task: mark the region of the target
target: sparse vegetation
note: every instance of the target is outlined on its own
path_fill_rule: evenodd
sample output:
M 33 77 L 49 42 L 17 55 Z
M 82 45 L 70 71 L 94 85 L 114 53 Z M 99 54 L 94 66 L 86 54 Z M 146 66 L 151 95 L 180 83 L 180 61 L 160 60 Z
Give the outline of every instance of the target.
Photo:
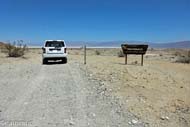
M 188 56 L 176 56 L 176 61 L 174 62 L 183 63 L 190 63 L 190 57 Z
M 139 64 L 138 63 L 138 61 L 134 61 L 130 64 L 135 65 Z
M 95 54 L 98 55 L 102 54 L 99 52 L 101 51 L 95 50 Z
M 25 43 L 24 45 L 22 40 L 17 40 L 19 41 L 15 41 L 13 44 L 9 43 L 5 45 L 5 48 L 4 53 L 7 53 L 9 57 L 20 57 L 24 55 L 27 49 L 27 47 Z
M 129 106 L 121 108 L 128 108 L 131 113 L 137 115 L 137 119 L 141 118 L 148 121 L 148 126 L 154 126 L 157 121 L 157 126 L 169 126 L 169 124 L 179 126 L 183 126 L 184 122 L 189 120 L 189 114 L 190 109 L 189 98 L 186 97 L 190 94 L 189 93 L 188 89 L 190 89 L 189 82 L 190 68 L 190 64 L 185 64 L 173 63 L 177 58 L 174 54 L 176 51 L 180 52 L 181 56 L 189 56 L 190 49 L 171 49 L 167 51 L 163 51 L 163 49 L 157 49 L 153 52 L 149 52 L 144 56 L 149 58 L 144 60 L 144 66 L 140 67 L 140 56 L 136 55 L 130 55 L 128 61 L 128 65 L 124 65 L 125 60 L 124 57 L 117 57 L 118 54 L 121 49 L 109 49 L 111 48 L 103 49 L 95 49 L 87 48 L 87 63 L 84 67 L 83 62 L 83 55 L 84 51 L 78 48 L 74 48 L 71 50 L 69 49 L 70 64 L 68 65 L 72 69 L 73 67 L 76 72 L 78 67 L 86 77 L 80 77 L 85 78 L 90 81 L 95 82 L 95 84 L 88 85 L 87 89 L 93 87 L 97 95 L 104 96 L 105 92 L 108 97 L 113 95 L 113 93 L 117 100 L 118 96 L 124 104 L 121 106 Z M 7 82 L 12 75 L 12 73 L 15 73 L 14 81 L 8 82 L 13 84 L 16 82 L 18 85 L 14 85 L 10 84 L 10 86 L 16 86 L 14 88 L 24 89 L 23 84 L 25 80 L 29 83 L 34 80 L 34 75 L 37 77 L 44 73 L 38 73 L 41 67 L 41 51 L 40 47 L 35 49 L 30 49 L 30 52 L 26 54 L 26 59 L 14 60 L 6 57 L 5 54 L 0 54 L 0 60 L 1 74 Z M 57 70 L 63 69 L 66 66 L 55 65 Z M 6 89 L 5 92 L 14 87 L 6 87 L 2 85 L 3 89 L 2 90 Z M 95 50 L 97 50 L 102 54 L 98 55 L 95 55 Z M 32 68 L 28 71 L 25 71 L 28 67 Z M 180 123 L 181 116 L 184 116 Z M 159 54 L 164 55 L 160 58 Z M 52 69 L 48 65 L 47 68 Z M 78 66 L 75 66 L 77 62 Z M 62 79 L 65 76 L 61 76 Z M 24 80 L 20 80 L 21 77 Z M 51 70 L 55 72 L 56 70 Z M 6 93 L 9 95 L 9 92 Z M 54 84 L 57 82 L 53 82 Z M 21 86 L 19 87 L 19 83 Z M 20 69 L 13 69 L 18 68 Z M 4 82 L 3 80 L 0 81 Z
M 176 56 L 181 56 L 181 53 L 178 51 L 177 51 L 173 54 Z
M 182 50 L 174 52 L 174 54 L 173 54 L 175 57 L 175 62 L 180 63 L 190 63 L 190 49 L 189 51 L 185 50 Z
M 154 51 L 154 48 L 148 48 L 149 51 Z
M 188 52 L 188 57 L 190 57 L 190 49 Z
M 124 57 L 124 55 L 122 51 L 120 50 L 117 54 L 118 57 Z

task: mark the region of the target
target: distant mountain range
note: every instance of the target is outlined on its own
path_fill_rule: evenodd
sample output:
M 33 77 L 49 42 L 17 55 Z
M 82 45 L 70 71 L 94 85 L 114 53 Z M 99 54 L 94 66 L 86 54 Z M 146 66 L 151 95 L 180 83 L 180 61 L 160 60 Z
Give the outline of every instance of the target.
M 164 43 L 149 43 L 150 47 L 157 48 L 190 48 L 190 41 L 180 41 L 178 42 Z
M 190 48 L 190 41 L 181 41 L 177 42 L 163 43 L 154 43 L 150 42 L 134 41 L 115 41 L 99 42 L 81 42 L 83 41 L 69 42 L 68 40 L 67 45 L 68 46 L 70 46 L 68 47 L 72 46 L 76 47 L 84 45 L 86 45 L 90 47 L 120 47 L 122 43 L 123 45 L 124 43 L 131 44 L 147 44 L 150 46 L 148 47 L 155 48 Z
M 66 41 L 67 45 L 67 47 L 80 47 L 84 45 L 88 46 L 89 47 L 121 47 L 121 44 L 127 43 L 128 44 L 148 44 L 149 46 L 149 48 L 190 48 L 190 41 L 181 41 L 177 42 L 163 43 L 155 43 L 151 42 L 135 41 L 106 41 L 102 42 L 90 41 L 83 42 L 85 41 Z M 42 43 L 31 43 L 29 44 L 25 43 L 30 46 L 35 46 L 33 47 L 38 46 L 36 47 L 42 46 Z M 0 45 L 3 45 L 2 41 L 1 43 L 0 41 Z

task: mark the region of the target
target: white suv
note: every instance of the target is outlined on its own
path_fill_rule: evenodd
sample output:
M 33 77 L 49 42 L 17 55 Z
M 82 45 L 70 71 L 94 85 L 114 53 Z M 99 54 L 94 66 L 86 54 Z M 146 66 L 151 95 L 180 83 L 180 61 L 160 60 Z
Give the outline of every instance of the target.
M 44 46 L 45 47 L 42 47 L 43 52 L 42 57 L 42 63 L 45 64 L 49 61 L 47 60 L 62 60 L 63 63 L 67 63 L 67 57 L 66 48 L 67 50 L 64 40 L 46 40 Z

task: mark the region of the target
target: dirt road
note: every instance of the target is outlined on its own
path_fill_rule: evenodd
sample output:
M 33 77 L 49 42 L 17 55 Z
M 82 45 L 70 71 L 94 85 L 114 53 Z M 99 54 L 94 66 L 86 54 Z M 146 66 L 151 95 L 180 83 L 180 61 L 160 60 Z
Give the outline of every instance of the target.
M 37 127 L 65 127 L 69 126 L 80 127 L 115 127 L 138 126 L 145 126 L 146 124 L 142 122 L 131 113 L 122 108 L 122 104 L 119 99 L 105 92 L 102 84 L 99 84 L 99 82 L 88 80 L 85 73 L 79 69 L 80 65 L 75 62 L 71 62 L 67 64 L 61 64 L 41 65 L 40 55 L 37 59 L 17 60 L 15 59 L 13 63 L 8 62 L 2 63 L 1 61 L 0 68 L 0 127 L 7 127 L 11 126 L 18 127 L 28 126 Z

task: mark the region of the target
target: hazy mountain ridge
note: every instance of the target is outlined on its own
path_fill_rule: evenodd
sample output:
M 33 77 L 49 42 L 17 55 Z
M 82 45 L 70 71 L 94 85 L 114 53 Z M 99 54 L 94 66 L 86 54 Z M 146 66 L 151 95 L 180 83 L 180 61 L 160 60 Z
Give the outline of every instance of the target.
M 88 46 L 89 47 L 121 47 L 121 44 L 127 43 L 128 44 L 147 44 L 150 46 L 148 47 L 155 48 L 190 48 L 190 41 L 180 41 L 176 42 L 162 43 L 147 42 L 139 41 L 101 41 L 103 42 L 99 41 L 66 41 L 67 46 L 70 47 L 80 47 L 84 45 Z M 25 43 L 29 46 L 43 46 L 43 42 L 39 43 L 35 42 L 37 43 L 31 43 L 29 44 Z M 5 43 L 1 42 L 0 41 L 0 45 L 2 45 Z
M 147 44 L 150 46 L 148 47 L 157 48 L 190 48 L 190 41 L 181 41 L 177 42 L 163 43 L 155 43 L 151 42 L 135 41 L 114 41 L 98 42 L 81 42 L 83 41 L 75 42 L 69 42 L 68 40 L 67 45 L 70 46 L 79 46 L 86 45 L 92 47 L 120 47 L 122 43 L 123 45 L 124 43 L 131 44 Z

